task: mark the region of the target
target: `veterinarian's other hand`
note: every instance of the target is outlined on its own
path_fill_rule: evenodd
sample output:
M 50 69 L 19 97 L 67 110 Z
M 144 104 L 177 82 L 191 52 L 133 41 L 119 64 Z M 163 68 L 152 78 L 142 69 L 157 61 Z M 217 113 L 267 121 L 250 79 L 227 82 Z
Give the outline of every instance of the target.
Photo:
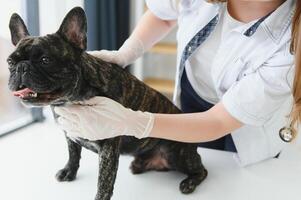
M 110 138 L 123 135 L 132 136 L 139 138 L 143 138 L 149 136 L 154 124 L 154 118 L 153 114 L 147 112 L 135 111 L 124 107 L 120 104 L 106 97 L 95 97 L 87 101 L 81 102 L 79 104 L 62 107 L 55 107 L 55 112 L 60 115 L 58 122 L 62 129 L 66 131 L 69 136 L 78 137 L 90 140 L 98 140 Z
M 127 65 L 131 64 L 144 53 L 144 47 L 142 42 L 138 39 L 132 38 L 127 39 L 122 46 L 118 51 L 110 51 L 106 50 L 94 51 L 87 52 L 91 55 L 101 59 L 107 62 L 114 63 L 122 67 L 126 67 Z

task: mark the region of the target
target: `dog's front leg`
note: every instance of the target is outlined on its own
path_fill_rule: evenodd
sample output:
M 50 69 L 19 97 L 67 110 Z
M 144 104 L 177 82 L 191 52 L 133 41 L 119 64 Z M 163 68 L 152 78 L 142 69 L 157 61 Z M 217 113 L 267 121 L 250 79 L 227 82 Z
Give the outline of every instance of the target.
M 69 159 L 67 163 L 64 168 L 58 171 L 56 175 L 56 179 L 61 182 L 64 181 L 73 181 L 76 177 L 77 172 L 79 168 L 79 164 L 81 156 L 81 152 L 82 148 L 81 146 L 70 139 L 68 138 L 66 134 L 65 133 L 68 146 L 69 155 Z
M 66 131 L 64 131 L 68 147 L 69 157 L 69 159 L 67 163 L 64 168 L 58 171 L 56 175 L 56 179 L 61 182 L 66 181 L 73 181 L 76 177 L 77 172 L 79 167 L 80 157 L 81 159 L 81 153 L 82 147 L 78 144 L 71 140 L 67 135 Z M 56 123 L 59 116 L 59 115 L 56 114 L 54 110 L 54 106 L 50 106 Z
M 103 147 L 101 152 L 99 152 L 99 170 L 98 183 L 97 194 L 95 200 L 110 200 L 113 193 L 114 185 L 118 168 L 119 158 L 120 152 L 119 148 L 120 144 L 120 138 L 113 138 L 115 139 L 110 139 L 104 142 Z

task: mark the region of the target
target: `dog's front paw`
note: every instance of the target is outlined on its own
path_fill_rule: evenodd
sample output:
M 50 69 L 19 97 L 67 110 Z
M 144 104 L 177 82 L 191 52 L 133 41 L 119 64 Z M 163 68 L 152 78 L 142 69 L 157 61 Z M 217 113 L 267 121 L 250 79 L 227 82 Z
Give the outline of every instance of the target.
M 180 191 L 184 194 L 189 194 L 193 192 L 196 188 L 198 184 L 196 183 L 194 179 L 188 178 L 184 180 L 180 183 Z
M 59 170 L 56 175 L 57 176 L 55 176 L 58 181 L 61 182 L 68 181 L 72 181 L 76 178 L 77 170 L 68 168 L 64 168 L 64 169 Z

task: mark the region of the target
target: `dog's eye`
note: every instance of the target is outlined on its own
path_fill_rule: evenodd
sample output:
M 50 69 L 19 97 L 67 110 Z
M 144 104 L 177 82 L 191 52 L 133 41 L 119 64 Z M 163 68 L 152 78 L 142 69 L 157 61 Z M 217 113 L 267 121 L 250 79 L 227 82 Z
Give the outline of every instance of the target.
M 50 58 L 44 56 L 44 57 L 41 58 L 42 63 L 47 65 L 48 64 L 50 63 Z
M 7 61 L 8 65 L 11 65 L 9 66 L 13 65 L 13 60 L 10 58 L 8 58 Z

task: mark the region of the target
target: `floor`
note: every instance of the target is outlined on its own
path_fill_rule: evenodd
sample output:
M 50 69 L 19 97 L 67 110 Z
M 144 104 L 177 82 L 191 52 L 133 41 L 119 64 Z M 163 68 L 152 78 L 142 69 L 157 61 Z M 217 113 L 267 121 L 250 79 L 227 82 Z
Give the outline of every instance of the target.
M 239 199 L 250 200 L 262 199 L 269 200 L 281 200 L 286 199 L 295 200 L 300 199 L 301 172 L 301 158 L 295 153 L 301 153 L 301 149 L 296 147 L 283 153 L 284 157 L 280 159 L 275 159 L 246 168 L 239 168 L 233 158 L 233 154 L 224 152 L 203 149 L 199 149 L 206 167 L 209 169 L 209 176 L 198 188 L 192 195 L 182 195 L 178 189 L 178 184 L 184 177 L 183 175 L 175 172 L 162 173 L 152 172 L 141 175 L 132 175 L 127 167 L 133 158 L 122 155 L 114 192 L 113 200 L 151 200 L 155 199 L 178 200 L 241 200 Z M 63 183 L 59 183 L 55 180 L 54 176 L 57 170 L 63 167 L 67 159 L 67 149 L 63 134 L 56 126 L 50 118 L 46 122 L 37 124 L 0 139 L 0 200 L 79 200 L 93 199 L 96 191 L 97 164 L 98 160 L 96 154 L 89 151 L 83 150 L 81 165 L 77 179 L 73 182 Z

